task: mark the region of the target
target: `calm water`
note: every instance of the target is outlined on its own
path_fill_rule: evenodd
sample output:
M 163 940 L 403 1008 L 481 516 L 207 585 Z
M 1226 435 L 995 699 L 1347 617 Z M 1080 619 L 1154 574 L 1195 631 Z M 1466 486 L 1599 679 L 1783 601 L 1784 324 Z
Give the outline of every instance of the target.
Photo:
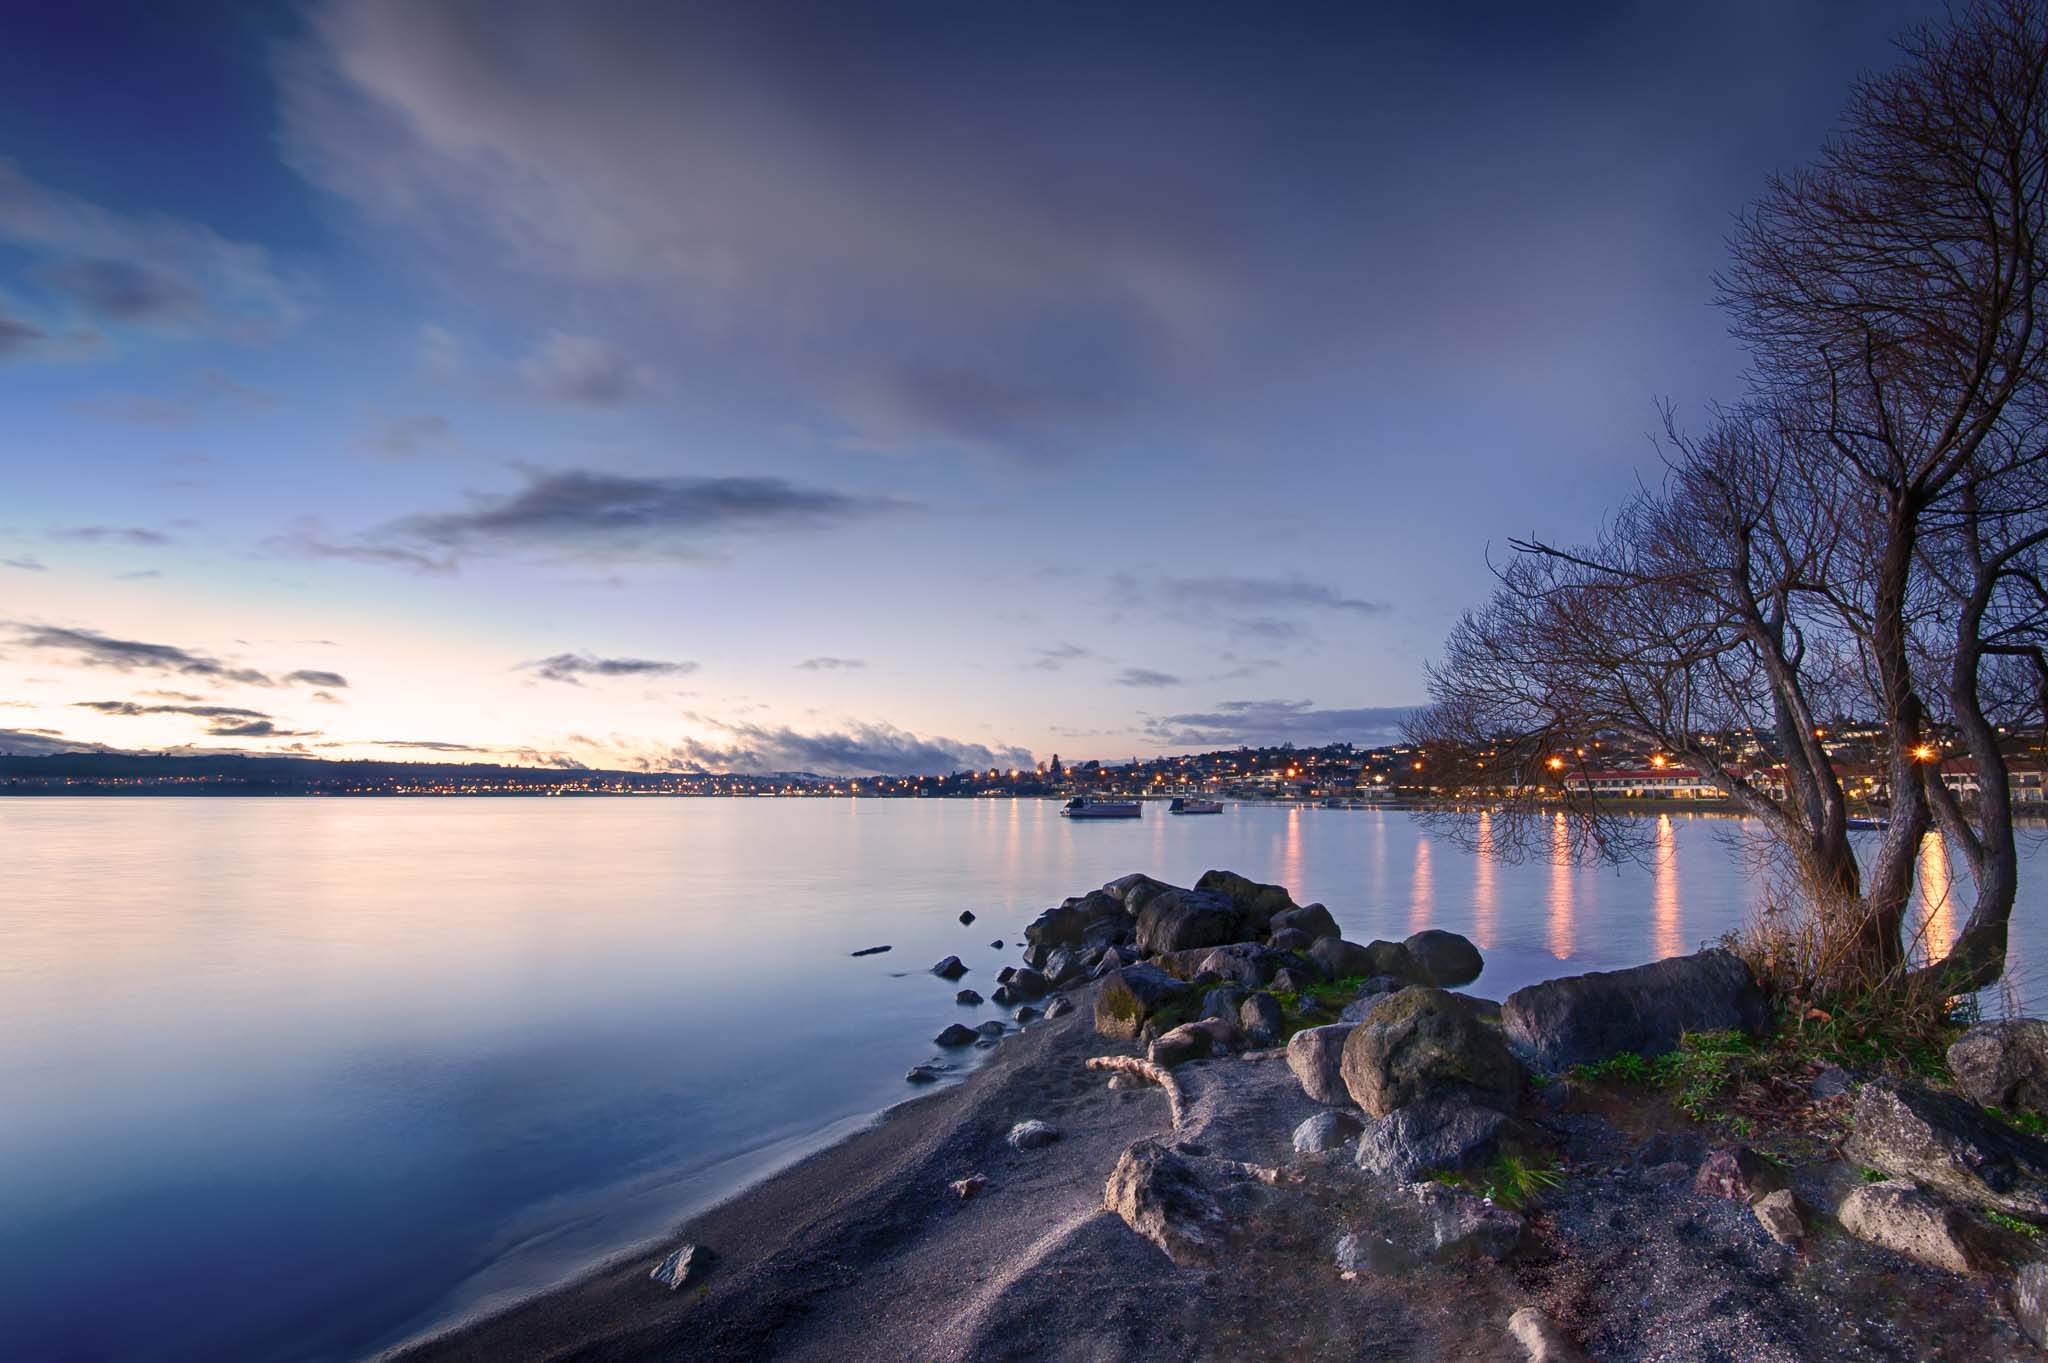
M 1753 890 L 1717 819 L 1656 820 L 1657 864 L 1604 870 L 1481 861 L 1395 813 L 1235 807 L 1221 817 L 1071 825 L 1048 803 L 904 801 L 123 799 L 0 800 L 6 867 L 0 934 L 0 1353 L 35 1360 L 315 1360 L 357 1358 L 461 1314 L 532 1291 L 639 1240 L 908 1094 L 901 1077 L 948 1020 L 977 1021 L 925 967 L 957 952 L 984 993 L 1024 923 L 1046 904 L 1134 869 L 1186 884 L 1211 865 L 1236 869 L 1328 903 L 1351 939 L 1397 938 L 1428 925 L 1470 934 L 1489 959 L 1476 991 L 1496 998 L 1537 979 L 1684 952 L 1740 922 Z M 1923 865 L 1936 944 L 1955 929 L 1943 864 Z M 2022 906 L 2017 971 L 2048 958 L 2048 924 Z M 848 951 L 884 942 L 893 953 L 851 960 Z

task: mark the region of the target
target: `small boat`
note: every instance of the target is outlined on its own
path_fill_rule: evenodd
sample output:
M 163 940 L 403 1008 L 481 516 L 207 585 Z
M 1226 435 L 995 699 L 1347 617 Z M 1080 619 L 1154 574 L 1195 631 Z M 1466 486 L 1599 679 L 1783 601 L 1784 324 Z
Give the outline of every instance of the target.
M 1136 819 L 1142 817 L 1142 805 L 1136 800 L 1111 800 L 1076 797 L 1068 802 L 1061 810 L 1062 816 L 1075 819 Z
M 1191 797 L 1176 797 L 1171 800 L 1168 813 L 1176 815 L 1220 814 L 1223 810 L 1223 804 L 1219 800 Z
M 1887 830 L 1890 822 L 1886 819 L 1864 816 L 1848 816 L 1845 821 L 1846 828 L 1852 830 Z

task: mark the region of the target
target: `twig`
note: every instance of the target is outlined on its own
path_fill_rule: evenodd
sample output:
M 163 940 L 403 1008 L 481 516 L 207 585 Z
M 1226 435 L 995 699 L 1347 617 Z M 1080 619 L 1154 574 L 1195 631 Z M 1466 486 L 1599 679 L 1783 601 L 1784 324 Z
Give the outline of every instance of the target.
M 1134 1075 L 1157 1085 L 1165 1091 L 1170 1107 L 1170 1130 L 1178 1128 L 1184 1117 L 1185 1099 L 1176 1079 L 1167 1069 L 1149 1061 L 1127 1056 L 1101 1056 L 1088 1059 L 1085 1063 L 1091 1069 L 1116 1071 Z

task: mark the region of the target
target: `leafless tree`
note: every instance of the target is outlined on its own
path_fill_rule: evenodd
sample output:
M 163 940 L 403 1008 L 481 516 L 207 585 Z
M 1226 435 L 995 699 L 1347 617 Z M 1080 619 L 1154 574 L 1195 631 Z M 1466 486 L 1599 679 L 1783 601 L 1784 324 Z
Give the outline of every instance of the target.
M 1597 734 L 1660 748 L 1702 770 L 1792 854 L 1842 980 L 1903 978 L 1905 922 L 1921 839 L 1936 825 L 1972 868 L 1978 899 L 1953 952 L 1919 981 L 1955 991 L 1983 985 L 2001 973 L 2018 872 L 2000 722 L 2042 719 L 2048 692 L 2042 547 L 2048 540 L 2048 337 L 2038 323 L 2048 230 L 2048 0 L 1988 0 L 1904 37 L 1899 68 L 1858 81 L 1839 134 L 1811 167 L 1774 179 L 1738 224 L 1719 298 L 1754 357 L 1752 392 L 1697 442 L 1672 434 L 1666 480 L 1624 506 L 1598 541 L 1581 549 L 1518 540 L 1492 601 L 1453 630 L 1416 735 L 1443 751 L 1488 747 L 1516 754 L 1527 791 L 1550 788 Z M 1881 717 L 1891 822 L 1866 866 L 1846 838 L 1847 793 L 1821 745 L 1819 716 L 1846 709 Z M 1716 734 L 1748 727 L 1775 733 L 1786 789 L 1770 794 L 1732 764 Z M 1979 769 L 1979 794 L 1968 806 L 1944 785 L 1928 743 L 1931 724 L 1952 724 Z M 1613 851 L 1612 823 L 1585 800 L 1566 800 L 1587 846 Z

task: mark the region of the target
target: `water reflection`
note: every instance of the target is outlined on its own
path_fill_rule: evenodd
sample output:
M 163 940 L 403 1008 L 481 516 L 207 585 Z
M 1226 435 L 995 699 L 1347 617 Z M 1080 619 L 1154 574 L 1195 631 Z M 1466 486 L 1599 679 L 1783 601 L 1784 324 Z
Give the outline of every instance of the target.
M 1280 883 L 1292 887 L 1302 884 L 1303 860 L 1303 810 L 1297 805 L 1288 810 L 1284 829 L 1280 863 L 1282 870 Z
M 1433 882 L 1431 866 L 1431 842 L 1427 837 L 1417 838 L 1411 885 L 1409 917 L 1409 931 L 1411 935 L 1429 927 L 1433 916 Z
M 1492 819 L 1490 812 L 1482 812 L 1478 820 L 1476 834 L 1477 859 L 1474 866 L 1474 939 L 1483 950 L 1492 948 L 1495 942 L 1498 906 L 1495 873 Z
M 1560 813 L 1554 817 L 1552 828 L 1551 871 L 1548 911 L 1548 945 L 1552 955 L 1561 960 L 1569 958 L 1573 953 L 1575 942 L 1573 889 L 1573 867 L 1571 859 L 1568 832 L 1565 816 Z
M 1657 957 L 1662 958 L 1684 954 L 1683 938 L 1680 926 L 1680 897 L 1676 831 L 1669 814 L 1660 814 L 1656 822 L 1654 875 L 1655 947 Z
M 1920 928 L 1922 950 L 1928 960 L 1937 960 L 1946 956 L 1954 944 L 1956 933 L 1954 918 L 1954 879 L 1943 837 L 1937 832 L 1930 832 L 1923 837 L 1918 864 L 1918 885 L 1923 917 Z

